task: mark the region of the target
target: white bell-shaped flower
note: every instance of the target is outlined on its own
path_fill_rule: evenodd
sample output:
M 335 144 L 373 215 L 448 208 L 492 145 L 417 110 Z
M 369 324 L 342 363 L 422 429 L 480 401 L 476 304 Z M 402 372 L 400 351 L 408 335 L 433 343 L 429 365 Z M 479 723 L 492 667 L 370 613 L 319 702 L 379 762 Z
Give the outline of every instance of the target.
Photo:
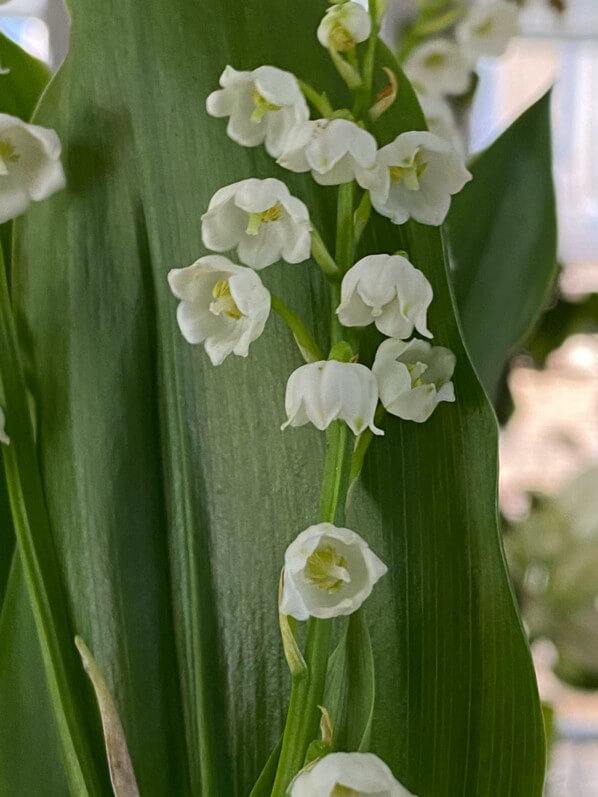
M 412 218 L 424 224 L 437 226 L 443 223 L 450 207 L 451 195 L 458 193 L 471 176 L 464 163 L 463 159 L 447 141 L 432 133 L 425 131 L 409 131 L 398 136 L 395 140 L 378 151 L 377 162 L 387 175 L 387 181 L 379 180 L 378 184 L 370 189 L 372 204 L 379 213 L 389 218 L 396 224 L 401 224 Z
M 6 433 L 5 424 L 5 414 L 2 408 L 0 408 L 0 443 L 6 445 L 10 445 L 10 439 Z
M 168 275 L 168 281 L 173 294 L 181 301 L 177 309 L 177 319 L 182 334 L 189 343 L 203 343 L 212 363 L 219 366 L 230 353 L 247 357 L 249 345 L 261 335 L 269 315 L 271 302 L 269 293 L 254 270 L 234 264 L 225 257 L 213 254 L 201 258 L 189 267 L 171 270 Z
M 35 125 L 28 124 L 16 117 L 0 113 L 0 224 L 22 214 L 32 201 L 43 200 L 65 186 L 65 177 L 60 158 L 61 154 L 61 143 L 55 131 Z
M 311 239 L 310 235 L 311 225 L 307 208 L 303 202 L 291 195 L 286 185 L 278 179 L 271 178 L 263 179 L 249 178 L 219 189 L 211 199 L 207 211 L 202 217 L 202 241 L 208 249 L 221 252 L 237 247 L 238 256 L 241 262 L 255 269 L 261 269 L 281 259 L 289 263 L 298 263 L 310 258 Z
M 299 620 L 306 620 L 310 617 L 327 618 L 350 614 L 357 610 L 371 593 L 374 585 L 387 572 L 387 567 L 370 549 L 366 542 L 355 532 L 345 528 L 339 528 L 330 523 L 318 523 L 301 532 L 286 550 L 283 577 L 283 588 L 280 606 L 281 613 L 292 616 Z
M 341 303 L 336 311 L 340 321 L 346 327 L 365 326 L 373 322 L 380 332 L 390 337 L 404 339 L 410 337 L 415 327 L 420 334 L 432 337 L 427 327 L 427 311 L 433 297 L 433 290 L 427 278 L 404 257 L 399 255 L 378 254 L 364 257 L 344 275 L 341 287 Z
M 435 94 L 459 95 L 466 92 L 470 83 L 470 65 L 462 50 L 453 42 L 446 39 L 439 38 L 424 42 L 416 47 L 409 56 L 405 64 L 404 71 L 417 90 Z
M 415 797 L 397 781 L 389 767 L 378 757 L 371 753 L 340 753 L 329 754 L 310 764 L 298 773 L 289 787 L 289 797 Z
M 493 2 L 473 5 L 466 16 L 457 26 L 455 30 L 455 36 L 462 50 L 470 64 L 474 65 L 480 57 L 498 57 L 504 54 L 511 38 L 519 33 L 519 11 L 515 3 L 502 0 L 494 0 Z
M 377 183 L 376 155 L 377 149 L 376 138 L 352 121 L 344 119 L 321 119 L 308 121 L 299 125 L 291 132 L 286 140 L 284 150 L 277 162 L 282 166 L 294 172 L 305 172 L 310 171 L 315 181 L 322 185 L 336 185 L 356 180 L 364 188 L 368 189 Z
M 368 39 L 370 35 L 372 25 L 370 16 L 367 10 L 358 3 L 349 0 L 346 2 L 332 5 L 327 11 L 318 28 L 317 35 L 319 42 L 325 47 L 340 52 L 346 52 L 353 49 L 355 45 Z
M 209 114 L 216 117 L 229 117 L 227 133 L 232 140 L 244 146 L 253 147 L 264 142 L 267 152 L 273 157 L 280 155 L 284 141 L 290 130 L 301 122 L 309 118 L 309 110 L 296 78 L 293 74 L 271 66 L 262 66 L 252 71 L 238 71 L 227 65 L 220 78 L 222 89 L 214 91 L 207 98 L 206 107 Z
M 329 360 L 305 364 L 294 371 L 287 382 L 285 404 L 287 419 L 282 428 L 289 426 L 297 427 L 311 422 L 320 430 L 324 430 L 335 420 L 344 420 L 356 436 L 368 427 L 375 435 L 384 433 L 374 425 L 374 417 L 378 401 L 377 383 L 370 369 L 359 363 L 343 362 Z
M 455 402 L 454 386 L 451 380 L 455 368 L 456 358 L 452 351 L 444 347 L 432 346 L 427 342 L 416 339 L 407 342 L 389 339 L 383 342 L 378 348 L 372 370 L 377 380 L 382 403 L 388 412 L 405 420 L 420 422 L 426 421 L 440 402 Z

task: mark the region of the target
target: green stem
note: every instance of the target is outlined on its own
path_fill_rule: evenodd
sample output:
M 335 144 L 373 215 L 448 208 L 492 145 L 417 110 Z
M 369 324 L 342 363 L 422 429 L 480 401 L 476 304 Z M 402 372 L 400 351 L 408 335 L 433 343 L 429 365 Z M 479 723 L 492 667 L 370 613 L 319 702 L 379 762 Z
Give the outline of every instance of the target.
M 338 277 L 340 273 L 337 265 L 317 230 L 313 229 L 311 233 L 311 253 L 313 257 L 327 277 L 333 279 Z
M 101 777 L 93 751 L 92 732 L 84 719 L 89 712 L 84 674 L 74 646 L 74 634 L 67 608 L 67 595 L 60 576 L 60 569 L 48 519 L 27 398 L 26 386 L 19 353 L 3 258 L 0 249 L 0 380 L 4 395 L 7 429 L 11 441 L 9 446 L 2 446 L 6 476 L 18 547 L 41 648 L 53 711 L 58 730 L 62 754 L 71 793 L 79 797 L 104 794 L 105 777 Z
M 271 308 L 282 318 L 292 331 L 297 344 L 307 362 L 313 362 L 325 359 L 325 356 L 301 320 L 299 316 L 292 311 L 278 298 L 272 295 L 271 298 Z
M 350 473 L 350 484 L 353 484 L 354 480 L 358 477 L 362 469 L 363 463 L 373 437 L 373 432 L 368 428 L 359 435 L 353 452 Z M 375 413 L 374 422 L 375 426 L 380 426 L 385 416 L 386 411 L 383 405 L 379 404 Z
M 313 618 L 309 621 L 305 654 L 305 658 L 308 668 L 308 676 L 301 674 L 293 677 L 291 697 L 285 726 L 275 782 L 272 791 L 272 797 L 285 797 L 289 783 L 302 766 L 308 746 L 317 737 L 319 718 L 318 707 L 321 703 L 324 691 L 333 621 Z M 350 464 L 354 438 L 344 421 L 334 421 L 327 430 L 327 452 L 322 485 L 319 518 L 319 522 L 330 522 L 341 526 L 344 522 L 346 497 L 349 483 Z
M 332 629 L 332 620 L 313 618 L 309 620 L 305 653 L 308 674 L 301 672 L 292 677 L 292 690 L 272 797 L 284 797 L 292 779 L 303 765 L 308 746 L 317 736 L 319 717 L 317 706 L 321 704 L 324 692 Z M 344 421 L 336 420 L 327 428 L 327 452 L 322 481 L 320 505 L 318 521 L 344 525 L 345 511 L 354 442 L 354 438 Z M 342 275 L 352 266 L 353 250 L 353 219 L 355 183 L 351 182 L 340 186 L 338 191 L 336 263 Z M 340 297 L 340 286 L 337 280 L 331 280 L 331 335 L 333 344 L 341 340 L 343 331 L 335 313 Z
M 340 185 L 338 191 L 337 222 L 337 240 L 335 261 L 341 273 L 344 274 L 353 264 L 353 251 L 354 237 L 353 233 L 354 213 L 355 181 L 351 181 Z
M 307 100 L 326 118 L 331 118 L 334 111 L 325 93 L 319 93 L 309 84 L 304 81 L 299 79 L 298 81 L 300 89 Z
M 372 29 L 368 41 L 362 69 L 362 85 L 356 96 L 353 112 L 356 119 L 360 120 L 365 119 L 368 110 L 372 103 L 373 76 L 377 43 L 381 25 L 381 22 L 377 4 L 379 0 L 370 0 L 370 14 L 372 18 Z

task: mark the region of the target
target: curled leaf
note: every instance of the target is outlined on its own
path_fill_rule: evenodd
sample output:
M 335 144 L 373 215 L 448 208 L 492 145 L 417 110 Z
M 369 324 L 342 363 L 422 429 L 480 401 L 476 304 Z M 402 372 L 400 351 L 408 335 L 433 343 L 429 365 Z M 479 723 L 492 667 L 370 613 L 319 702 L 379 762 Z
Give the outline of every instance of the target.
M 279 623 L 285 657 L 292 677 L 302 677 L 307 674 L 307 666 L 302 653 L 297 643 L 294 626 L 296 625 L 294 618 L 279 612 Z M 279 606 L 282 598 L 284 581 L 284 569 L 281 573 L 279 585 Z
M 332 745 L 333 737 L 333 727 L 329 712 L 325 707 L 320 705 L 318 707 L 322 714 L 320 722 L 321 739 L 324 744 L 328 745 Z
M 359 71 L 351 64 L 338 52 L 332 48 L 329 48 L 329 53 L 336 68 L 342 78 L 351 90 L 358 90 L 362 85 L 362 80 Z
M 374 104 L 369 111 L 370 118 L 374 121 L 378 119 L 383 113 L 389 109 L 396 100 L 398 84 L 396 75 L 389 67 L 382 67 L 389 79 L 389 83 L 384 86 L 378 93 Z
M 140 797 L 139 791 L 121 722 L 114 702 L 104 678 L 91 653 L 82 639 L 77 636 L 75 642 L 83 663 L 84 668 L 92 683 L 100 712 L 111 782 L 115 797 Z

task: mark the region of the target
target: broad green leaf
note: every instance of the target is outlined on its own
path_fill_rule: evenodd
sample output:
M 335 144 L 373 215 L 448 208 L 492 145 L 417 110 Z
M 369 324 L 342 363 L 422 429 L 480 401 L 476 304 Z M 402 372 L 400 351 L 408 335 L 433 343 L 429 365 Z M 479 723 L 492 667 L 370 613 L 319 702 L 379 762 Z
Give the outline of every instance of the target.
M 333 728 L 333 749 L 338 751 L 351 750 L 367 751 L 369 747 L 375 695 L 374 657 L 365 612 L 362 609 L 349 617 L 346 630 L 337 647 L 330 657 L 324 701 L 324 705 L 330 714 Z
M 478 374 L 491 398 L 495 398 L 498 383 L 512 349 L 527 336 L 545 306 L 556 275 L 556 219 L 553 181 L 549 92 L 530 108 L 485 151 L 476 158 L 470 168 L 474 178 L 453 201 L 448 221 L 450 247 L 455 267 L 454 275 L 455 291 L 465 340 Z
M 268 0 L 235 0 L 216 6 L 192 0 L 72 1 L 73 29 L 69 59 L 43 99 L 36 121 L 58 128 L 64 143 L 69 190 L 30 211 L 18 232 L 15 294 L 24 327 L 23 344 L 35 363 L 40 415 L 40 444 L 48 503 L 70 592 L 77 629 L 90 646 L 117 704 L 142 795 L 188 792 L 210 795 L 246 795 L 279 739 L 290 686 L 277 623 L 277 583 L 285 546 L 316 517 L 325 438 L 312 428 L 280 432 L 285 380 L 302 359 L 282 322 L 274 316 L 247 360 L 232 358 L 214 369 L 199 347 L 186 345 L 179 332 L 165 274 L 201 256 L 200 216 L 217 187 L 250 176 L 280 176 L 307 203 L 327 245 L 332 244 L 335 190 L 317 188 L 308 176 L 282 173 L 261 149 L 241 149 L 225 137 L 226 121 L 207 118 L 204 103 L 226 62 L 245 70 L 267 62 L 292 70 L 345 106 L 349 101 L 314 33 L 324 8 L 319 0 L 283 4 Z M 375 252 L 407 247 L 433 283 L 436 295 L 432 317 L 438 340 L 458 352 L 457 405 L 445 406 L 424 426 L 388 422 L 385 440 L 375 441 L 349 511 L 348 523 L 363 533 L 391 568 L 367 606 L 377 677 L 372 743 L 411 790 L 421 795 L 487 794 L 533 797 L 540 794 L 544 759 L 542 723 L 530 658 L 509 588 L 496 525 L 496 430 L 492 412 L 466 357 L 454 316 L 439 230 L 412 226 L 404 243 L 393 225 L 378 218 L 364 239 Z M 292 307 L 325 346 L 329 296 L 319 269 L 308 264 L 271 267 L 262 273 L 266 284 Z M 382 133 L 423 122 L 411 90 L 402 79 L 396 104 L 378 123 Z
M 17 556 L 13 565 L 0 618 L 0 793 L 6 797 L 42 794 L 46 797 L 66 797 L 68 792 L 46 687 L 40 651 L 21 566 Z
M 72 620 L 51 524 L 49 520 L 24 375 L 4 264 L 0 248 L 0 380 L 10 442 L 1 447 L 15 535 L 31 608 L 41 648 L 45 674 L 65 770 L 72 793 L 93 796 L 101 794 L 105 769 L 96 747 L 96 720 L 88 702 L 87 689 L 73 645 Z

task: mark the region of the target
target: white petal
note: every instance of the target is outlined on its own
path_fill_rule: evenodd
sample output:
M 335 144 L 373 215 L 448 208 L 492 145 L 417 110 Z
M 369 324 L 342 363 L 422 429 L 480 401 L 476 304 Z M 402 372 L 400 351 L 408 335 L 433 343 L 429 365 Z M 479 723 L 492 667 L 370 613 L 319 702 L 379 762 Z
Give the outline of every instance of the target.
M 10 175 L 4 176 L 0 175 L 0 224 L 17 217 L 24 213 L 30 203 L 30 198 L 26 189 L 23 183 L 16 180 Z
M 389 413 L 393 414 L 405 420 L 423 422 L 429 418 L 440 401 L 454 401 L 454 389 L 450 381 L 455 363 L 454 353 L 443 347 L 433 347 L 427 342 L 414 339 L 408 342 L 393 340 L 384 341 L 378 349 L 372 370 L 378 382 L 381 401 Z M 420 374 L 421 384 L 412 387 L 412 378 Z M 408 364 L 419 367 L 412 375 L 407 368 Z
M 257 89 L 262 97 L 272 104 L 279 106 L 291 106 L 298 102 L 305 102 L 296 78 L 292 73 L 277 68 L 272 66 L 261 66 L 254 70 L 252 74 L 253 80 Z
M 511 38 L 517 35 L 519 31 L 519 11 L 515 4 L 501 0 L 495 0 L 483 5 L 478 4 L 473 6 L 465 18 L 457 26 L 455 30 L 455 37 L 472 65 L 481 57 L 498 57 L 504 54 Z
M 289 788 L 289 797 L 332 797 L 338 787 L 343 787 L 363 797 L 414 797 L 396 779 L 387 765 L 379 758 L 371 753 L 343 753 L 339 752 L 326 755 L 301 771 L 294 779 Z
M 467 91 L 470 83 L 469 63 L 459 47 L 454 43 L 446 39 L 436 38 L 419 45 L 412 51 L 405 64 L 405 72 L 409 78 L 416 86 L 434 94 L 450 94 L 459 95 Z

